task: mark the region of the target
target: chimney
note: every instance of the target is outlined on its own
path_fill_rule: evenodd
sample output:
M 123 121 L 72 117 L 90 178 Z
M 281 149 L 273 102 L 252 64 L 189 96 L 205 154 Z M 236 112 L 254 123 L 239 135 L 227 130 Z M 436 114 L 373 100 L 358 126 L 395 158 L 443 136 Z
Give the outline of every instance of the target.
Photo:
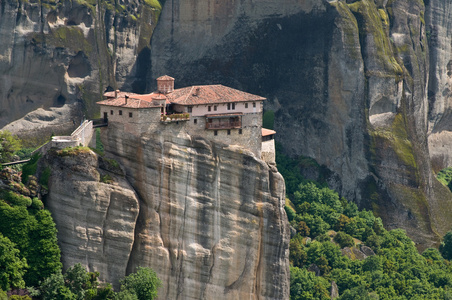
M 125 105 L 127 105 L 129 96 L 127 95 L 125 95 Z
M 167 75 L 165 75 L 158 78 L 157 79 L 157 91 L 161 93 L 165 94 L 173 92 L 174 88 L 174 78 L 171 77 Z
M 114 96 L 115 94 L 115 100 L 117 98 L 120 91 L 119 90 L 115 90 Z

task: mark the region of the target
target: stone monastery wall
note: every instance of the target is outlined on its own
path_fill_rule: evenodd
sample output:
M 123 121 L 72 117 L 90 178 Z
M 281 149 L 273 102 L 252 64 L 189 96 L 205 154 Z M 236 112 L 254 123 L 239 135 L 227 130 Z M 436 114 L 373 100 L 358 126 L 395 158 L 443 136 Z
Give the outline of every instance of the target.
M 107 106 L 101 106 L 101 116 L 105 116 L 104 113 L 107 113 L 109 123 L 113 122 L 123 124 L 125 132 L 138 136 L 145 132 L 164 130 L 174 127 L 175 133 L 182 130 L 191 135 L 204 137 L 206 139 L 231 145 L 239 145 L 249 149 L 260 159 L 261 153 L 261 127 L 262 113 L 247 113 L 242 116 L 242 125 L 241 129 L 206 129 L 206 118 L 202 116 L 195 117 L 190 114 L 190 119 L 186 121 L 181 120 L 179 121 L 174 120 L 171 122 L 161 122 L 161 112 L 160 107 L 142 109 L 136 109 Z M 132 113 L 131 118 L 129 113 Z

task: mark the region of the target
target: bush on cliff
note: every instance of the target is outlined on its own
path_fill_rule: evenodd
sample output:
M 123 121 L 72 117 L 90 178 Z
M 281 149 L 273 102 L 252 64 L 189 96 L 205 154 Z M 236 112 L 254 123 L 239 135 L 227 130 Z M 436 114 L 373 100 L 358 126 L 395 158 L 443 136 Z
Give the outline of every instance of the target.
M 0 162 L 3 163 L 11 161 L 15 152 L 21 149 L 21 140 L 14 136 L 8 131 L 4 130 L 5 131 L 0 131 Z
M 27 267 L 26 259 L 19 257 L 19 250 L 16 249 L 14 244 L 6 237 L 4 237 L 0 232 L 0 290 L 9 290 L 12 288 L 25 288 L 25 283 L 23 277 Z
M 61 269 L 60 256 L 60 251 L 57 244 L 56 229 L 54 222 L 49 211 L 43 209 L 36 200 L 36 205 L 32 205 L 33 201 L 29 198 L 9 191 L 0 194 L 0 233 L 14 243 L 20 258 L 26 260 L 28 264 L 28 268 L 22 276 L 27 286 L 38 286 L 39 282 L 45 278 Z
M 68 269 L 63 275 L 60 271 L 50 276 L 43 281 L 40 287 L 42 300 L 66 299 L 83 300 L 106 300 L 110 299 L 121 300 L 151 300 L 157 298 L 157 290 L 161 283 L 159 279 L 153 270 L 149 268 L 139 268 L 138 271 L 127 276 L 121 282 L 121 292 L 115 293 L 109 283 L 99 283 L 98 278 L 100 274 L 97 272 L 87 272 L 81 264 L 77 264 Z
M 447 260 L 443 259 L 437 249 L 427 249 L 421 256 L 411 239 L 400 229 L 388 231 L 384 229 L 381 220 L 368 211 L 359 211 L 356 206 L 339 197 L 335 192 L 314 183 L 305 182 L 299 185 L 293 196 L 292 202 L 296 209 L 295 215 L 289 223 L 299 232 L 290 241 L 291 285 L 290 299 L 328 299 L 332 281 L 336 282 L 340 295 L 339 299 L 449 299 L 452 282 L 452 264 Z M 452 231 L 445 236 L 440 250 L 444 258 L 451 258 L 448 251 L 452 248 Z M 330 239 L 331 229 L 339 231 L 334 239 L 339 245 L 334 244 Z M 343 252 L 350 254 L 344 255 L 340 250 L 344 247 L 354 247 L 353 251 Z M 358 239 L 358 245 L 354 246 L 353 238 Z M 373 256 L 371 249 L 377 255 Z

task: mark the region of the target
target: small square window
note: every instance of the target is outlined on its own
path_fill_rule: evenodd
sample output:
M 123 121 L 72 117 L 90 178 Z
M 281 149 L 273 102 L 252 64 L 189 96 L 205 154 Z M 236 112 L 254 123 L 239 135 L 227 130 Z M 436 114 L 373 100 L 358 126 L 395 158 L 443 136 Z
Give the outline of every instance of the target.
M 113 115 L 113 110 L 112 111 L 111 109 L 110 114 Z
M 132 118 L 133 117 L 133 113 L 131 112 L 129 112 L 129 117 Z
M 210 113 L 211 109 L 211 106 L 208 106 L 208 110 Z
M 214 111 L 217 111 L 217 106 L 214 106 Z
M 197 124 L 197 119 L 194 119 L 194 124 Z
M 253 107 L 255 108 L 256 107 L 256 103 L 254 101 L 253 103 Z
M 239 134 L 242 134 L 242 129 L 239 129 Z
M 248 108 L 248 103 L 245 103 L 245 108 Z
M 192 107 L 190 105 L 188 108 L 188 112 L 191 113 L 192 111 Z
M 119 110 L 119 115 L 122 115 L 122 110 Z
M 217 136 L 218 135 L 218 131 L 216 130 L 214 130 L 214 136 Z
M 230 135 L 231 134 L 231 130 L 227 130 L 227 134 Z

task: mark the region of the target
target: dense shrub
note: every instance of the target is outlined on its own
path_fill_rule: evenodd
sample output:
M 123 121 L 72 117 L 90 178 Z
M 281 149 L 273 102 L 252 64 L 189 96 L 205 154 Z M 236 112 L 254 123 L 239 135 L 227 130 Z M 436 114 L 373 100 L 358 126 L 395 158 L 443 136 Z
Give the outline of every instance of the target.
M 37 286 L 39 281 L 61 269 L 60 256 L 60 251 L 57 243 L 56 230 L 55 225 L 49 211 L 42 209 L 42 202 L 37 199 L 33 201 L 29 198 L 10 192 L 3 192 L 0 198 L 0 232 L 15 244 L 15 248 L 19 251 L 19 257 L 26 260 L 29 266 L 23 278 L 28 286 Z

